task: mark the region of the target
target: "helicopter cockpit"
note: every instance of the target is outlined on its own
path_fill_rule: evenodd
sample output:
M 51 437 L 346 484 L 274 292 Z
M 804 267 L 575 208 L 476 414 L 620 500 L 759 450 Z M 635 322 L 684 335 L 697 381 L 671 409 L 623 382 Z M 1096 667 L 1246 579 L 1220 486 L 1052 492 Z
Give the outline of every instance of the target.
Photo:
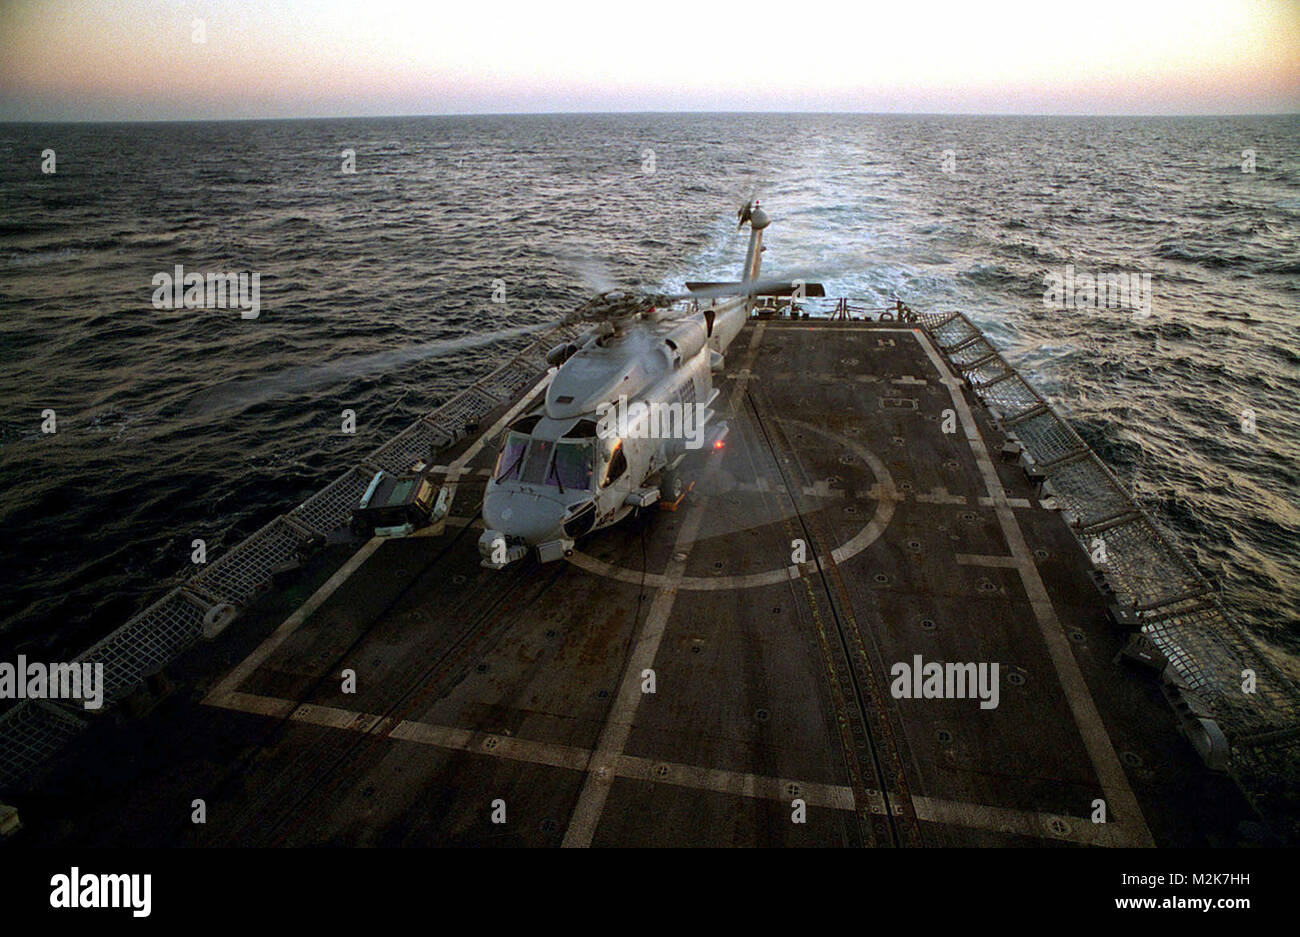
M 628 464 L 620 439 L 600 439 L 595 422 L 589 419 L 556 420 L 535 412 L 515 421 L 507 430 L 483 503 L 485 532 L 479 543 L 486 561 L 495 567 L 514 558 L 517 544 L 536 546 L 544 560 L 566 555 L 575 538 L 593 529 L 599 516 L 621 503 L 622 497 L 606 490 L 627 472 Z
M 609 486 L 627 469 L 620 439 L 598 439 L 595 422 L 587 419 L 575 420 L 557 437 L 552 435 L 562 427 L 562 422 L 548 419 L 537 413 L 523 417 L 508 428 L 493 474 L 495 483 L 517 482 L 521 485 L 551 487 L 562 495 L 571 492 L 589 492 Z

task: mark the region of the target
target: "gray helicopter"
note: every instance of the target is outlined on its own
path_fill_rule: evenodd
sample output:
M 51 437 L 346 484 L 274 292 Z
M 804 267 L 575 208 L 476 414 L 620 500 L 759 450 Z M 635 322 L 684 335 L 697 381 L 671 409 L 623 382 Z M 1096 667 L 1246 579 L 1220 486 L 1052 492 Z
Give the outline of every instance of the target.
M 596 323 L 574 341 L 555 346 L 546 357 L 556 369 L 543 400 L 508 425 L 483 501 L 484 532 L 478 541 L 483 566 L 497 570 L 525 556 L 532 547 L 544 563 L 569 556 L 577 538 L 619 522 L 631 512 L 663 502 L 676 506 L 685 495 L 680 466 L 692 450 L 722 447 L 728 427 L 716 418 L 713 374 L 723 369 L 726 349 L 742 329 L 759 295 L 821 295 L 820 285 L 793 281 L 760 282 L 763 229 L 770 223 L 767 214 L 752 200 L 738 211 L 739 226 L 752 229 L 740 283 L 687 283 L 688 294 L 669 296 L 610 291 L 596 296 L 569 319 Z M 687 296 L 695 299 L 688 307 L 680 304 Z

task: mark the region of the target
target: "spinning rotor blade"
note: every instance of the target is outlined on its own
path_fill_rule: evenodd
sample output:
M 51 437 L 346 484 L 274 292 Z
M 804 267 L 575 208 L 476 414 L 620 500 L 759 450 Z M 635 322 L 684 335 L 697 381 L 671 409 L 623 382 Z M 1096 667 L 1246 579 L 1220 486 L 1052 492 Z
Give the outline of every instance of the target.
M 405 348 L 363 355 L 350 356 L 319 364 L 293 367 L 271 375 L 227 382 L 201 392 L 190 401 L 188 412 L 205 415 L 233 410 L 241 410 L 277 396 L 318 389 L 348 379 L 409 365 L 422 361 L 451 355 L 552 328 L 554 322 L 524 326 L 455 339 L 437 340 Z

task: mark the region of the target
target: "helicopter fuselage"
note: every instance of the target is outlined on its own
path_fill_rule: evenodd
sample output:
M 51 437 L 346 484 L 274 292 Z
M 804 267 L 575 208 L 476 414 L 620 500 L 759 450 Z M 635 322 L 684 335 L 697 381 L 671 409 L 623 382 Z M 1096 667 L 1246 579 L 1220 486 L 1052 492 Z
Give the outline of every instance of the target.
M 738 297 L 694 313 L 653 312 L 591 329 L 579 343 L 559 348 L 553 355 L 561 360 L 542 401 L 507 427 L 483 504 L 484 533 L 478 542 L 485 566 L 500 568 L 535 547 L 544 562 L 567 556 L 577 538 L 618 522 L 632 511 L 678 495 L 673 479 L 676 467 L 689 452 L 719 443 L 726 426 L 713 419 L 713 371 L 722 367 L 724 350 L 743 325 L 750 301 Z
M 544 563 L 570 555 L 577 538 L 618 522 L 633 510 L 681 498 L 681 481 L 676 469 L 690 450 L 721 443 L 727 428 L 713 419 L 713 373 L 722 369 L 726 349 L 743 327 L 754 302 L 761 265 L 763 231 L 770 221 L 755 201 L 738 211 L 740 225 L 752 228 L 740 283 L 717 285 L 737 294 L 701 309 L 698 299 L 690 310 L 658 309 L 659 302 L 614 291 L 599 295 L 582 308 L 586 314 L 599 316 L 598 324 L 573 343 L 556 346 L 546 359 L 557 368 L 542 402 L 509 425 L 483 499 L 484 532 L 478 543 L 484 566 L 499 569 L 535 548 Z

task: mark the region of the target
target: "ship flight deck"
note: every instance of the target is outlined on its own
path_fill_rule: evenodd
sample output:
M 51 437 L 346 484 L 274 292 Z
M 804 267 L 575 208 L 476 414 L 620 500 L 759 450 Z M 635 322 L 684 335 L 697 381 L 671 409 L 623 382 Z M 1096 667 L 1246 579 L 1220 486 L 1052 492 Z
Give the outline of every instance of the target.
M 331 545 L 313 556 L 294 583 L 263 595 L 215 639 L 198 643 L 166 670 L 171 691 L 146 713 L 106 717 L 74 741 L 22 803 L 30 843 L 80 845 L 533 845 L 1123 846 L 1231 844 L 1250 808 L 1232 779 L 1209 771 L 1182 734 L 1157 682 L 1120 656 L 1127 637 L 1109 620 L 1087 556 L 1054 503 L 1003 450 L 1003 433 L 921 326 L 908 322 L 751 318 L 728 352 L 717 404 L 730 429 L 723 446 L 690 454 L 683 471 L 692 488 L 675 511 L 652 509 L 579 541 L 571 558 L 543 565 L 534 556 L 497 572 L 480 566 L 478 509 L 502 428 L 546 387 L 546 373 L 481 418 L 475 431 L 436 453 L 430 477 L 453 490 L 447 517 L 410 537 Z M 997 707 L 973 698 L 898 698 L 892 670 L 921 662 L 998 664 Z

